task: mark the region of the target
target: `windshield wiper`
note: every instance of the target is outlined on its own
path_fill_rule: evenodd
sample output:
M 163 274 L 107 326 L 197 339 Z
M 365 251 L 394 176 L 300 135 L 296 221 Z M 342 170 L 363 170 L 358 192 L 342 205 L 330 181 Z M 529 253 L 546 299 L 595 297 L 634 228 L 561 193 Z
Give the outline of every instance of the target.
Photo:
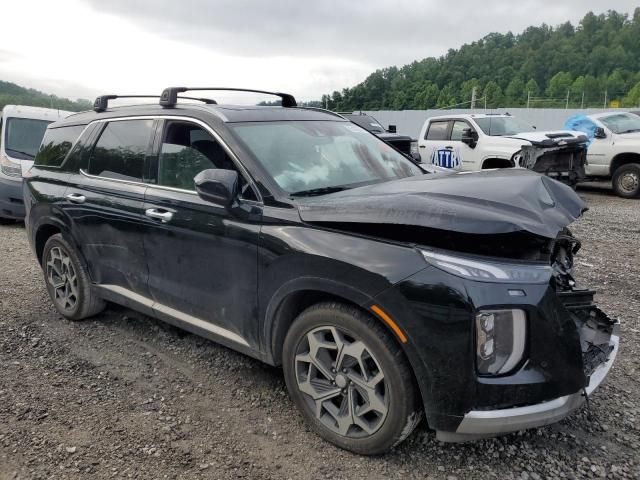
M 7 150 L 24 155 L 29 157 L 30 158 L 35 158 L 35 156 L 29 153 L 22 151 L 6 147 L 6 151 Z
M 348 189 L 350 187 L 340 186 L 332 186 L 328 187 L 323 187 L 299 191 L 291 193 L 290 196 L 295 197 L 315 196 L 328 194 L 343 191 Z

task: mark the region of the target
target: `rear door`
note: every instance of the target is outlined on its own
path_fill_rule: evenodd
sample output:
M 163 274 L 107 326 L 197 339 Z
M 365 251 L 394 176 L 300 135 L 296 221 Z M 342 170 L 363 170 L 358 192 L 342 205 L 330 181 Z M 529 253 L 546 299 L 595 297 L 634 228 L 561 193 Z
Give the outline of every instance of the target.
M 446 168 L 454 168 L 453 155 L 453 147 L 449 139 L 452 121 L 448 120 L 435 120 L 430 122 L 422 139 L 420 140 L 422 149 L 420 153 L 423 162 Z
M 145 162 L 150 150 L 155 124 L 153 119 L 122 119 L 99 123 L 96 129 L 93 144 L 87 147 L 87 151 L 82 157 L 79 167 L 69 178 L 69 185 L 65 193 L 64 209 L 72 223 L 72 230 L 86 260 L 93 281 L 118 294 L 131 298 L 133 293 L 148 297 L 147 278 L 148 274 L 143 245 L 144 203 L 145 183 Z
M 196 174 L 205 169 L 237 169 L 228 152 L 217 138 L 200 124 L 186 120 L 165 120 L 153 163 L 156 185 L 149 185 L 145 195 L 144 209 L 150 221 L 145 231 L 144 242 L 149 271 L 148 283 L 157 315 L 168 321 L 179 321 L 181 326 L 206 336 L 212 334 L 220 341 L 230 343 L 235 347 L 257 346 L 258 334 L 255 319 L 257 308 L 257 249 L 262 209 L 251 187 L 243 183 L 244 199 L 230 208 L 203 200 L 196 194 L 193 179 Z

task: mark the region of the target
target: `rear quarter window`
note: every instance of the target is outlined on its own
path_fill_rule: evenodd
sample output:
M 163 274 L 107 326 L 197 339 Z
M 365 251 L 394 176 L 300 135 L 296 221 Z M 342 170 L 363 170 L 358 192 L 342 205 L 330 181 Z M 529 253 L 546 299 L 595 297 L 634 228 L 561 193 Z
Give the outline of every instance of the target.
M 35 160 L 35 165 L 39 166 L 56 167 L 60 167 L 75 142 L 82 132 L 85 127 L 83 124 L 76 126 L 72 126 L 47 129 L 43 138 L 40 148 L 37 153 Z

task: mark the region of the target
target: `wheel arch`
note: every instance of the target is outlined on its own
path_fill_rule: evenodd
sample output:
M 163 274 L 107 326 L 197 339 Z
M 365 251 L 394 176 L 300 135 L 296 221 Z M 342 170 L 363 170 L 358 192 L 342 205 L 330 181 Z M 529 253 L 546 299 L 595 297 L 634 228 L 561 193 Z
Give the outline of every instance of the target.
M 367 307 L 374 303 L 374 298 L 368 294 L 351 286 L 330 280 L 308 277 L 301 277 L 286 283 L 273 295 L 266 309 L 263 328 L 264 342 L 268 362 L 274 365 L 281 365 L 282 359 L 282 350 L 286 334 L 296 317 L 307 308 L 315 304 L 326 301 L 334 301 L 353 306 L 374 318 L 383 325 L 404 351 L 404 346 L 392 328 Z
M 615 155 L 613 158 L 610 165 L 610 174 L 612 177 L 617 169 L 624 165 L 632 163 L 636 163 L 640 164 L 640 153 L 630 152 L 625 152 Z
M 491 157 L 483 160 L 481 169 L 505 168 L 511 168 L 515 166 L 514 161 L 509 159 L 503 158 Z

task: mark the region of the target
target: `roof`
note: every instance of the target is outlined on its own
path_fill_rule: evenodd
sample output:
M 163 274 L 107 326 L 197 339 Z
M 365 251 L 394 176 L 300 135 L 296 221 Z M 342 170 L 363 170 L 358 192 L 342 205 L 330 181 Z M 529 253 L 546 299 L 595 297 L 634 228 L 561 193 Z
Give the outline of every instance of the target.
M 596 119 L 601 118 L 603 118 L 612 115 L 621 114 L 632 113 L 634 112 L 630 112 L 623 110 L 615 110 L 613 111 L 591 114 L 585 115 L 588 117 Z
M 209 105 L 205 104 L 181 102 L 172 108 L 165 108 L 155 103 L 114 107 L 110 107 L 103 112 L 87 111 L 69 116 L 62 124 L 71 124 L 88 123 L 98 119 L 125 116 L 142 116 L 146 115 L 161 116 L 174 116 L 178 115 L 199 117 L 207 114 L 216 116 L 219 120 L 227 123 L 240 122 L 278 121 L 293 120 L 305 121 L 316 120 L 348 121 L 333 113 L 318 109 L 272 106 L 222 105 Z
M 474 118 L 496 118 L 507 117 L 512 118 L 512 116 L 508 114 L 486 114 L 482 113 L 480 114 L 472 113 L 467 114 L 461 114 L 441 115 L 430 117 L 428 119 L 454 119 L 461 118 L 459 119 Z
M 73 112 L 56 109 L 18 105 L 5 105 L 2 111 L 3 116 L 8 117 L 17 117 L 42 120 L 57 121 L 64 118 L 73 113 Z

